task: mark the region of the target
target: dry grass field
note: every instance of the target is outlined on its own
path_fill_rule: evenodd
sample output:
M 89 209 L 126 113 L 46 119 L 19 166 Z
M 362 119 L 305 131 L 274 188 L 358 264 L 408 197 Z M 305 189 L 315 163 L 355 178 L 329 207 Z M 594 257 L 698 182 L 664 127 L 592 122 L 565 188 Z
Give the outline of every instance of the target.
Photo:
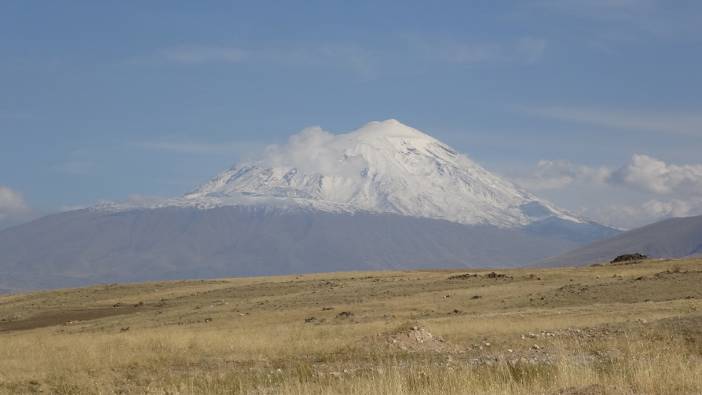
M 637 264 L 580 268 L 342 273 L 101 286 L 0 297 L 0 393 L 51 393 L 68 394 L 119 393 L 188 394 L 193 393 L 314 394 L 590 394 L 702 394 L 702 259 L 648 261 Z

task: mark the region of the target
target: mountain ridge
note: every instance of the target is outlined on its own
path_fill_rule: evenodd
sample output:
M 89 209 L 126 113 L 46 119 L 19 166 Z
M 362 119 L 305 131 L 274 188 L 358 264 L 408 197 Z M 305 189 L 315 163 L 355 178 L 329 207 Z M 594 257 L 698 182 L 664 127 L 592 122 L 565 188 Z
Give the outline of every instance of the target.
M 671 218 L 624 232 L 611 238 L 600 240 L 565 253 L 545 260 L 538 264 L 541 266 L 585 265 L 589 264 L 607 262 L 619 255 L 630 253 L 642 253 L 654 258 L 680 258 L 702 254 L 702 215 L 689 217 Z
M 462 267 L 504 267 L 529 264 L 564 252 L 617 231 L 572 215 L 497 176 L 432 137 L 395 121 L 372 122 L 353 132 L 335 135 L 314 127 L 291 137 L 287 145 L 270 147 L 259 161 L 238 164 L 183 197 L 136 202 L 103 203 L 86 209 L 60 213 L 0 232 L 0 289 L 33 289 L 85 285 L 97 282 L 116 282 L 383 269 Z
M 507 180 L 491 173 L 453 148 L 422 132 L 393 119 L 371 122 L 354 131 L 335 135 L 318 128 L 309 128 L 291 138 L 286 145 L 270 147 L 260 160 L 237 164 L 181 198 L 166 200 L 150 207 L 174 206 L 213 207 L 229 205 L 263 205 L 312 207 L 323 211 L 391 213 L 416 217 L 439 219 L 466 224 L 489 224 L 502 227 L 517 227 L 553 217 L 577 223 L 589 222 L 537 197 Z M 119 209 L 119 203 L 111 208 Z

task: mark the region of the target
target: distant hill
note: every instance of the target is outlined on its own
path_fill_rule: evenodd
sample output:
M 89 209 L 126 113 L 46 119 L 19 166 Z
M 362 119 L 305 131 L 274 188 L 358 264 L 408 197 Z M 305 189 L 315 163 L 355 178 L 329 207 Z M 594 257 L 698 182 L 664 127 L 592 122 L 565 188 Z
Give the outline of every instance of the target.
M 582 265 L 608 261 L 619 255 L 627 253 L 642 253 L 654 258 L 677 258 L 698 255 L 702 254 L 702 216 L 669 219 L 622 233 L 614 237 L 594 242 L 569 252 L 540 262 L 546 266 Z
M 565 252 L 579 244 L 570 240 L 536 234 L 526 229 L 508 229 L 487 225 L 467 225 L 446 221 L 389 214 L 344 214 L 309 211 L 274 210 L 269 207 L 228 207 L 204 210 L 178 207 L 110 212 L 86 209 L 49 216 L 30 223 L 0 232 L 0 289 L 35 289 L 80 286 L 88 284 L 137 281 L 360 270 L 494 266 L 507 267 L 538 261 L 551 254 Z

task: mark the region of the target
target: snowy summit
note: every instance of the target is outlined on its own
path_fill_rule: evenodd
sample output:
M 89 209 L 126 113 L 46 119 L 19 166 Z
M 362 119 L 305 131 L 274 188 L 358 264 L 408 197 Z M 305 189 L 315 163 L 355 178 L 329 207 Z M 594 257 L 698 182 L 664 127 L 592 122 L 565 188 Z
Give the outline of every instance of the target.
M 581 219 L 555 207 L 504 179 L 491 173 L 447 145 L 424 133 L 393 119 L 379 122 L 371 122 L 352 132 L 334 135 L 317 127 L 306 129 L 290 138 L 286 145 L 269 147 L 261 159 L 236 165 L 184 197 L 161 205 L 189 205 L 207 208 L 228 205 L 268 205 L 290 207 L 303 207 L 327 211 L 391 213 L 408 216 L 448 220 L 464 224 L 488 224 L 504 227 L 522 226 L 551 217 L 582 223 Z

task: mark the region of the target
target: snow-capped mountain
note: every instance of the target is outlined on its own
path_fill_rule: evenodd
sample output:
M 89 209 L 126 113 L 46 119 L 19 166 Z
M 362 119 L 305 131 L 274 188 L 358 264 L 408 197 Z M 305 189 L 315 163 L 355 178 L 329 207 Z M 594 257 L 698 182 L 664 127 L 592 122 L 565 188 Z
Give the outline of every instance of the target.
M 538 198 L 510 182 L 491 173 L 451 147 L 416 129 L 392 119 L 380 122 L 371 122 L 359 129 L 349 133 L 334 135 L 317 128 L 310 128 L 292 137 L 286 146 L 269 148 L 263 158 L 256 161 L 238 164 L 182 198 L 153 203 L 159 206 L 192 206 L 206 208 L 230 205 L 264 205 L 312 208 L 328 212 L 358 212 L 387 213 L 417 217 L 447 220 L 464 224 L 488 224 L 503 227 L 523 226 L 552 217 L 577 223 L 585 221 Z
M 618 232 L 566 212 L 491 173 L 447 145 L 419 131 L 394 120 L 370 123 L 355 131 L 336 135 L 313 127 L 291 137 L 287 144 L 268 148 L 258 160 L 238 164 L 185 196 L 167 199 L 101 204 L 92 208 L 56 214 L 0 232 L 0 289 L 30 289 L 114 282 L 247 275 L 263 275 L 327 271 L 472 266 L 516 266 L 535 262 Z

